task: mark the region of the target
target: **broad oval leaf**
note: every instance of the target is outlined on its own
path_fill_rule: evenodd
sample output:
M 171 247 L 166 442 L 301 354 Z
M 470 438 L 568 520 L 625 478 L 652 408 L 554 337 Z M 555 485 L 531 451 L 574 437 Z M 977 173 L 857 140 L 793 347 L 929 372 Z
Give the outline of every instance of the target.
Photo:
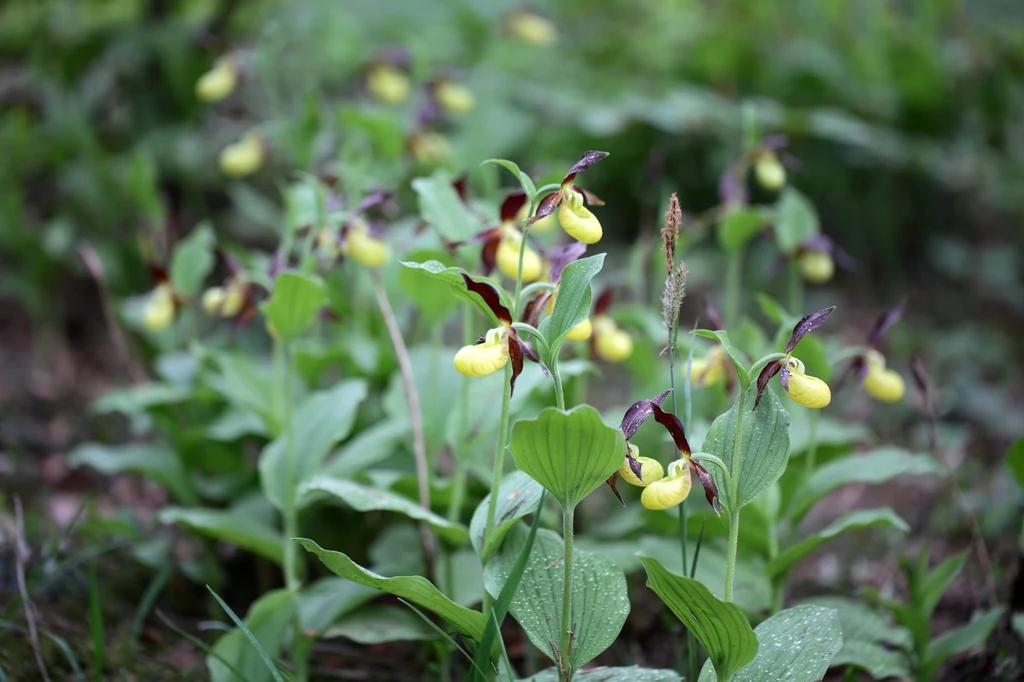
M 778 247 L 784 254 L 792 255 L 803 242 L 819 233 L 819 220 L 817 212 L 814 206 L 807 197 L 793 187 L 787 186 L 780 195 L 775 208 L 775 236 Z
M 504 159 L 487 159 L 481 163 L 481 166 L 488 164 L 493 164 L 501 166 L 514 175 L 520 183 L 523 190 L 529 200 L 533 199 L 537 193 L 536 187 L 529 175 L 522 171 L 514 162 Z
M 167 507 L 159 513 L 158 520 L 164 524 L 178 524 L 214 538 L 253 552 L 280 564 L 283 558 L 283 538 L 277 530 L 263 524 L 257 516 L 222 509 Z
M 438 634 L 413 611 L 403 606 L 381 605 L 367 605 L 344 617 L 325 632 L 324 638 L 344 637 L 360 644 L 368 645 L 392 642 L 429 640 L 437 638 Z
M 451 295 L 450 283 L 432 275 L 419 268 L 403 267 L 398 272 L 398 282 L 404 294 L 409 297 L 418 309 L 423 318 L 429 320 L 442 320 L 458 302 L 457 298 Z M 450 263 L 452 256 L 442 250 L 432 249 L 418 251 L 408 254 L 409 261 L 420 262 L 431 261 L 446 264 Z
M 932 639 L 928 646 L 925 665 L 926 679 L 930 679 L 934 673 L 948 658 L 985 642 L 1003 614 L 1005 607 L 1000 606 L 985 612 L 972 619 L 969 623 L 946 632 Z
M 258 466 L 264 495 L 279 509 L 285 508 L 290 495 L 294 499 L 296 489 L 321 468 L 324 460 L 334 445 L 349 436 L 354 424 L 359 406 L 367 398 L 368 388 L 364 379 L 344 380 L 331 389 L 313 393 L 294 409 L 293 420 L 294 462 L 289 463 L 287 434 L 282 434 L 265 446 L 260 456 Z M 294 468 L 289 472 L 290 463 Z
M 409 601 L 433 612 L 448 622 L 455 630 L 476 641 L 481 638 L 487 619 L 482 613 L 459 606 L 443 595 L 432 583 L 422 576 L 400 576 L 387 578 L 361 567 L 343 553 L 323 549 L 313 541 L 306 539 L 295 539 L 298 543 L 308 551 L 314 554 L 333 572 L 360 584 L 370 586 Z
M 781 611 L 763 622 L 754 630 L 759 644 L 757 654 L 753 661 L 733 676 L 730 682 L 811 682 L 823 679 L 832 659 L 842 646 L 843 638 L 836 610 L 812 605 L 803 605 Z M 704 665 L 698 682 L 710 682 L 716 679 L 710 665 Z
M 753 237 L 759 232 L 766 223 L 764 212 L 758 209 L 748 207 L 732 211 L 719 225 L 717 229 L 718 242 L 726 252 L 731 253 L 740 250 Z
M 596 410 L 588 405 L 581 405 L 568 412 L 553 408 L 544 409 L 536 419 L 519 421 L 513 427 L 509 448 L 514 455 L 517 467 L 528 474 L 556 497 L 565 509 L 573 508 L 588 495 L 602 485 L 622 463 L 626 447 L 622 432 L 605 424 Z
M 465 241 L 481 231 L 482 227 L 480 220 L 473 216 L 454 188 L 452 178 L 446 173 L 440 170 L 432 176 L 413 179 L 411 184 L 417 194 L 419 211 L 423 219 L 432 225 L 445 240 L 452 242 Z
M 345 578 L 331 575 L 320 579 L 304 587 L 299 594 L 299 618 L 303 631 L 315 633 L 319 637 L 340 617 L 355 610 L 367 602 L 379 596 L 379 592 L 374 588 L 354 582 Z
M 842 597 L 821 596 L 812 598 L 806 602 L 822 607 L 836 609 L 843 636 L 843 645 L 831 662 L 831 667 L 855 666 L 864 670 L 877 679 L 911 677 L 904 652 L 886 646 L 902 648 L 910 644 L 909 632 L 903 628 L 892 624 L 890 619 L 862 602 Z
M 778 480 L 785 469 L 789 458 L 789 416 L 774 393 L 766 390 L 757 408 L 752 410 L 757 390 L 757 385 L 752 383 L 746 389 L 743 400 L 737 399 L 730 410 L 716 419 L 709 430 L 702 449 L 720 458 L 729 469 L 731 476 L 737 476 L 733 466 L 735 454 L 739 454 L 738 489 L 738 500 L 731 500 L 729 487 L 718 467 L 705 462 L 715 478 L 722 504 L 730 510 L 738 509 L 752 501 L 762 492 Z
M 297 338 L 311 326 L 319 310 L 328 301 L 324 285 L 319 277 L 293 272 L 282 272 L 274 281 L 271 298 L 262 304 L 261 308 L 269 323 L 273 325 L 274 330 L 282 339 L 289 340 Z
M 244 620 L 246 627 L 268 655 L 274 657 L 280 654 L 287 631 L 292 622 L 296 603 L 291 592 L 283 588 L 265 594 L 253 604 Z M 242 631 L 236 628 L 219 638 L 213 647 L 213 651 L 232 665 L 250 682 L 265 682 L 274 678 L 262 657 Z M 207 656 L 207 665 L 212 682 L 237 682 L 237 676 L 216 656 Z
M 796 562 L 822 544 L 846 531 L 879 526 L 886 526 L 895 528 L 905 533 L 910 531 L 909 525 L 889 507 L 870 510 L 860 510 L 849 513 L 837 519 L 828 526 L 797 543 L 786 548 L 768 563 L 767 572 L 770 578 L 778 578 L 784 575 Z
M 400 513 L 412 519 L 427 523 L 437 535 L 447 542 L 456 545 L 464 543 L 468 537 L 468 532 L 462 525 L 452 522 L 425 509 L 415 502 L 399 495 L 344 479 L 320 475 L 313 477 L 299 488 L 299 497 L 307 502 L 313 493 L 324 493 L 340 499 L 357 511 L 390 511 Z
M 68 456 L 68 463 L 73 467 L 88 466 L 105 474 L 112 474 L 126 472 L 138 473 L 150 477 L 165 487 L 179 500 L 187 504 L 196 504 L 198 499 L 181 462 L 171 450 L 155 444 L 133 443 L 115 446 L 96 443 L 85 443 L 76 447 Z
M 562 271 L 557 296 L 551 315 L 541 321 L 539 328 L 548 345 L 548 358 L 555 356 L 566 335 L 577 325 L 589 316 L 592 296 L 591 280 L 603 267 L 605 254 L 601 253 L 569 263 Z M 546 365 L 551 363 L 546 359 Z
M 856 454 L 829 462 L 816 469 L 796 497 L 795 518 L 799 519 L 815 503 L 833 490 L 850 483 L 867 483 L 876 484 L 884 482 L 901 475 L 922 476 L 943 474 L 942 468 L 931 455 L 923 454 L 915 454 L 899 447 L 881 447 L 862 454 Z
M 624 574 L 620 568 L 602 556 L 582 551 L 574 552 L 572 591 L 572 624 L 575 628 L 570 664 L 575 669 L 596 657 L 615 641 L 626 619 L 630 607 Z M 553 531 L 539 530 L 527 566 L 511 603 L 510 611 L 523 628 L 533 644 L 554 660 L 553 646 L 557 646 L 564 628 L 561 624 L 564 571 L 561 559 L 564 553 L 563 539 Z M 483 572 L 486 590 L 496 598 L 507 579 L 527 534 L 524 530 L 510 535 Z
M 640 556 L 648 577 L 647 584 L 682 622 L 707 651 L 709 664 L 722 680 L 729 680 L 734 673 L 753 660 L 758 651 L 758 640 L 741 610 L 734 604 L 717 600 L 703 584 L 696 580 L 671 573 L 653 558 Z
M 518 520 L 536 511 L 543 489 L 540 484 L 523 471 L 514 471 L 504 477 L 499 485 L 493 526 L 487 534 L 486 543 L 484 541 L 485 529 L 489 507 L 490 493 L 483 499 L 474 512 L 470 525 L 470 539 L 482 562 L 486 563 L 505 536 Z

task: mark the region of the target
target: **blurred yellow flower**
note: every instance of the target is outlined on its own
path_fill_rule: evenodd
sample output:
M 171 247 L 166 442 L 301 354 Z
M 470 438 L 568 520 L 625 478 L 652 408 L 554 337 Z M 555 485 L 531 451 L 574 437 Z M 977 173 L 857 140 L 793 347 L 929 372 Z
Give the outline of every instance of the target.
M 371 67 L 367 79 L 367 89 L 378 100 L 387 104 L 399 104 L 407 99 L 411 90 L 411 82 L 405 71 L 393 65 L 385 63 L 378 63 Z
M 231 94 L 237 86 L 238 80 L 238 69 L 234 59 L 230 55 L 217 60 L 211 69 L 202 75 L 195 84 L 195 91 L 198 98 L 202 101 L 211 103 L 222 100 Z
M 545 47 L 554 44 L 557 39 L 557 29 L 554 23 L 547 19 L 531 12 L 521 11 L 513 14 L 509 20 L 508 25 L 510 33 L 521 42 L 533 47 Z

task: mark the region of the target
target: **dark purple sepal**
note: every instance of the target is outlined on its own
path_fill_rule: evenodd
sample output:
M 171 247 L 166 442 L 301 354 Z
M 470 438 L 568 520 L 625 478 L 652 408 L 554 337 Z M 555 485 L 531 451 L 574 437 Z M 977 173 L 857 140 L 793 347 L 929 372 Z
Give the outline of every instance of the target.
M 691 453 L 689 445 L 686 438 L 682 423 L 676 415 L 665 411 L 658 405 L 652 403 L 651 408 L 655 419 L 658 423 L 663 425 L 672 437 L 679 452 L 688 459 Z
M 795 326 L 791 336 L 785 348 L 784 352 L 788 354 L 792 352 L 798 343 L 804 336 L 822 325 L 827 319 L 831 313 L 835 310 L 835 305 L 831 307 L 818 311 L 802 318 Z
M 488 283 L 478 282 L 463 272 L 462 276 L 466 284 L 468 290 L 476 294 L 481 298 L 498 320 L 503 324 L 510 327 L 510 335 L 513 331 L 510 326 L 512 323 L 512 316 L 508 309 L 500 303 L 500 297 L 496 289 Z
M 782 360 L 776 360 L 769 363 L 761 371 L 757 379 L 757 393 L 753 409 L 756 409 L 761 399 L 763 393 L 768 383 L 782 368 Z
M 649 400 L 640 400 L 634 403 L 625 413 L 620 425 L 620 429 L 623 433 L 626 440 L 630 439 L 644 422 L 653 414 L 653 406 L 659 406 L 672 391 L 668 390 Z
M 690 458 L 689 463 L 691 468 L 697 476 L 701 484 L 705 491 L 706 498 L 716 515 L 721 516 L 721 505 L 718 490 L 713 477 L 703 466 Z

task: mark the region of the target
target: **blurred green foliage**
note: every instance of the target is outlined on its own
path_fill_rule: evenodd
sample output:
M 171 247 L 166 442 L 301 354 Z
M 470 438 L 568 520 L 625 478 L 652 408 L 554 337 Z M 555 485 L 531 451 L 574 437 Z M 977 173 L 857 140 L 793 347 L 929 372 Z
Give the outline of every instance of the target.
M 367 66 L 387 48 L 404 47 L 416 87 L 443 75 L 470 87 L 477 104 L 467 115 L 435 125 L 450 141 L 449 170 L 471 172 L 476 182 L 493 186 L 495 175 L 475 169 L 479 159 L 502 156 L 553 171 L 583 147 L 607 148 L 613 155 L 592 178 L 593 190 L 610 202 L 606 222 L 614 236 L 631 238 L 669 188 L 679 190 L 683 205 L 697 210 L 714 204 L 717 175 L 739 144 L 741 104 L 748 102 L 765 131 L 788 134 L 802 165 L 800 185 L 822 210 L 824 230 L 864 262 L 870 275 L 902 271 L 934 229 L 970 234 L 983 221 L 990 237 L 1018 240 L 1003 227 L 1005 212 L 1020 209 L 1024 55 L 1024 12 L 1015 2 L 937 0 L 925 3 L 893 3 L 886 0 L 752 3 L 741 0 L 609 0 L 599 8 L 580 0 L 537 2 L 529 8 L 555 22 L 556 44 L 525 46 L 509 33 L 509 16 L 524 6 L 505 0 L 254 0 L 10 0 L 0 10 L 0 259 L 3 293 L 22 302 L 42 322 L 52 316 L 55 291 L 66 274 L 83 271 L 76 247 L 85 241 L 99 252 L 112 290 L 121 294 L 147 288 L 145 262 L 164 264 L 171 245 L 201 219 L 212 218 L 218 234 L 260 242 L 279 224 L 280 188 L 299 170 L 340 174 L 348 188 L 396 187 L 412 202 L 407 180 L 423 168 L 407 154 L 427 95 L 419 86 L 408 102 L 390 107 L 370 102 L 364 88 Z M 256 125 L 269 142 L 269 166 L 248 180 L 227 180 L 214 162 L 219 151 Z M 211 106 L 196 100 L 195 81 L 224 52 L 239 58 L 242 85 L 227 101 Z

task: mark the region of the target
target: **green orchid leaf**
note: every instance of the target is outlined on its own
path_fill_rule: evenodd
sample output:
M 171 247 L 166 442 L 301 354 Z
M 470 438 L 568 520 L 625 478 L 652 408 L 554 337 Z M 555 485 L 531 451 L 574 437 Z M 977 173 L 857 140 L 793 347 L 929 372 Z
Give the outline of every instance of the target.
M 569 663 L 574 670 L 596 657 L 615 641 L 629 613 L 629 603 L 624 572 L 601 555 L 581 551 L 574 553 L 572 589 L 572 623 L 563 627 L 561 623 L 564 569 L 560 560 L 564 553 L 563 539 L 553 531 L 539 530 L 526 569 L 511 602 L 510 611 L 523 628 L 532 643 L 555 661 L 553 646 L 558 646 L 564 627 L 576 626 Z M 499 594 L 527 537 L 526 528 L 508 535 L 505 542 L 485 568 L 484 575 L 485 587 L 493 597 Z
M 724 462 L 732 476 L 738 476 L 738 500 L 732 500 L 726 480 L 717 466 L 704 462 L 715 478 L 722 504 L 730 510 L 738 509 L 749 503 L 781 477 L 789 458 L 789 416 L 772 390 L 765 391 L 757 408 L 752 410 L 757 390 L 756 382 L 747 387 L 743 400 L 737 400 L 729 410 L 714 421 L 703 444 L 703 451 L 716 456 Z M 734 470 L 734 459 L 738 453 L 739 471 Z
M 573 676 L 573 682 L 682 682 L 681 676 L 673 670 L 641 668 L 635 666 L 631 667 L 606 667 L 602 666 L 580 671 Z M 562 678 L 557 668 L 549 668 L 527 678 L 522 678 L 516 682 L 560 682 Z
M 920 587 L 916 590 L 912 585 L 911 589 L 919 603 L 921 612 L 930 617 L 938 603 L 952 581 L 961 571 L 966 561 L 968 554 L 966 550 L 946 559 L 928 572 L 920 582 Z
M 494 525 L 487 534 L 486 545 L 483 540 L 490 500 L 490 493 L 483 499 L 474 512 L 470 525 L 470 539 L 482 562 L 486 563 L 501 543 L 507 533 L 519 520 L 536 511 L 543 489 L 540 484 L 523 471 L 514 471 L 503 478 L 498 489 Z
M 198 504 L 198 497 L 180 460 L 171 450 L 157 444 L 132 443 L 115 446 L 96 443 L 84 443 L 74 448 L 68 455 L 68 464 L 73 467 L 87 466 L 107 475 L 126 472 L 137 473 L 151 478 L 163 486 L 180 501 L 187 504 Z
M 942 664 L 951 657 L 972 648 L 985 642 L 995 627 L 1005 610 L 1005 607 L 996 607 L 977 616 L 965 625 L 955 628 L 931 640 L 928 646 L 922 679 L 931 679 Z
M 520 183 L 523 190 L 529 200 L 533 200 L 537 194 L 537 190 L 533 181 L 527 174 L 519 169 L 518 165 L 511 161 L 503 159 L 487 159 L 480 165 L 491 164 L 499 165 L 504 168 L 514 175 Z
M 435 613 L 446 621 L 456 630 L 467 637 L 476 641 L 481 638 L 486 622 L 486 617 L 482 613 L 459 606 L 443 595 L 432 583 L 422 576 L 407 576 L 385 577 L 361 567 L 343 553 L 323 549 L 313 541 L 306 539 L 295 539 L 299 544 L 322 561 L 326 567 L 338 575 L 363 585 L 375 588 L 411 602 Z
M 717 600 L 700 581 L 672 574 L 653 558 L 640 556 L 648 577 L 647 584 L 681 621 L 708 653 L 708 667 L 722 680 L 732 679 L 734 674 L 756 658 L 759 648 L 758 640 L 741 610 L 735 604 Z
M 326 631 L 324 637 L 328 639 L 342 637 L 364 645 L 370 645 L 394 642 L 433 640 L 438 637 L 437 633 L 424 623 L 416 613 L 403 606 L 381 605 L 367 605 L 343 617 L 333 626 Z
M 864 670 L 877 680 L 893 677 L 904 679 L 911 676 L 905 653 L 901 650 L 910 644 L 910 634 L 906 629 L 892 624 L 890 619 L 860 601 L 841 597 L 822 596 L 809 599 L 806 603 L 837 610 L 843 636 L 843 645 L 832 661 L 831 668 L 857 667 Z
M 882 447 L 860 454 L 856 454 L 829 462 L 816 469 L 794 498 L 794 518 L 798 520 L 818 501 L 833 490 L 850 483 L 882 483 L 901 475 L 915 476 L 942 475 L 942 467 L 928 454 L 914 454 L 898 447 Z
M 750 384 L 751 377 L 748 371 L 745 359 L 740 351 L 731 344 L 728 333 L 722 330 L 717 330 L 697 329 L 693 333 L 700 336 L 718 341 L 732 360 L 740 382 L 741 387 L 745 387 Z
M 547 356 L 544 364 L 551 364 L 550 359 L 556 356 L 566 335 L 576 326 L 589 316 L 592 296 L 591 280 L 603 268 L 605 253 L 573 261 L 562 270 L 557 296 L 551 314 L 539 323 L 539 330 L 547 345 Z
M 754 630 L 759 646 L 757 653 L 752 662 L 730 678 L 719 675 L 717 679 L 729 679 L 733 682 L 815 682 L 823 678 L 833 658 L 842 647 L 843 637 L 838 617 L 835 610 L 812 605 L 803 605 L 781 611 L 764 621 Z M 711 682 L 716 679 L 712 666 L 705 664 L 698 682 Z
M 1005 463 L 1008 469 L 1010 470 L 1019 486 L 1024 490 L 1024 437 L 1021 437 L 1013 443 L 1007 452 L 1005 458 Z
M 791 186 L 787 186 L 780 195 L 775 208 L 775 236 L 778 247 L 785 255 L 793 255 L 801 244 L 808 239 L 817 235 L 820 231 L 818 214 L 814 206 L 806 196 Z
M 367 383 L 361 379 L 340 381 L 334 388 L 313 393 L 294 409 L 293 420 L 294 462 L 289 463 L 288 434 L 282 434 L 265 446 L 259 458 L 260 481 L 265 495 L 278 509 L 284 509 L 290 499 L 294 499 L 298 487 L 321 469 L 325 458 L 336 444 L 348 437 L 354 425 L 359 406 L 368 396 Z
M 403 292 L 415 305 L 424 319 L 431 320 L 442 320 L 458 304 L 458 299 L 450 295 L 451 282 L 435 276 L 419 268 L 405 267 L 398 272 L 398 283 Z M 437 249 L 417 250 L 407 255 L 408 261 L 423 263 L 434 261 L 450 267 L 453 257 L 450 253 Z M 459 285 L 464 286 L 460 276 Z
M 439 170 L 432 176 L 413 179 L 411 184 L 417 194 L 419 211 L 424 220 L 431 224 L 444 239 L 450 242 L 460 242 L 470 239 L 484 228 L 480 220 L 471 213 L 456 191 L 451 176 Z
M 437 281 L 448 284 L 452 292 L 457 296 L 472 302 L 484 312 L 494 324 L 500 323 L 488 305 L 478 296 L 467 289 L 463 275 L 470 275 L 464 269 L 457 267 L 450 267 L 436 260 L 429 260 L 425 262 L 402 261 L 401 265 L 414 270 Z M 478 282 L 489 284 L 498 292 L 500 303 L 511 311 L 511 306 L 507 295 L 499 284 L 487 278 L 473 275 L 473 279 Z
M 328 576 L 304 586 L 299 595 L 299 618 L 303 631 L 315 633 L 319 638 L 340 618 L 379 596 L 378 590 L 342 577 Z
M 261 309 L 276 333 L 284 340 L 292 340 L 298 337 L 312 325 L 320 308 L 327 302 L 327 296 L 323 282 L 319 277 L 295 272 L 285 272 L 278 275 L 274 282 L 270 299 L 261 305 Z
M 220 509 L 168 507 L 162 510 L 157 517 L 162 524 L 178 524 L 218 540 L 232 544 L 265 557 L 280 564 L 283 558 L 282 544 L 284 540 L 277 530 L 266 525 L 256 516 L 238 511 Z
M 390 511 L 402 514 L 412 519 L 427 523 L 438 536 L 450 544 L 456 545 L 464 543 L 468 538 L 468 531 L 461 525 L 447 520 L 422 507 L 414 501 L 393 493 L 357 483 L 349 480 L 321 475 L 316 475 L 299 487 L 299 499 L 307 504 L 314 493 L 323 493 L 338 498 L 357 511 Z
M 171 261 L 169 273 L 170 281 L 175 293 L 192 299 L 198 295 L 205 279 L 210 275 L 215 263 L 214 249 L 216 241 L 213 231 L 209 224 L 203 222 L 175 247 Z
M 621 431 L 605 424 L 596 410 L 588 405 L 581 405 L 568 412 L 552 408 L 544 409 L 536 419 L 519 421 L 513 427 L 509 448 L 514 455 L 517 467 L 532 477 L 558 499 L 564 509 L 572 509 L 588 495 L 602 485 L 622 464 L 626 446 Z
M 870 510 L 860 510 L 849 513 L 839 518 L 828 526 L 797 543 L 786 548 L 767 564 L 767 573 L 770 578 L 777 579 L 783 577 L 795 563 L 822 544 L 839 535 L 851 530 L 882 526 L 895 528 L 905 533 L 910 531 L 909 525 L 889 507 Z
M 212 682 L 237 682 L 237 676 L 220 659 L 228 662 L 244 675 L 247 682 L 264 682 L 282 678 L 268 667 L 273 661 L 268 662 L 241 630 L 236 628 L 220 637 L 214 645 L 213 650 L 217 655 L 207 656 L 207 666 Z M 244 621 L 246 627 L 267 656 L 272 658 L 279 655 L 285 641 L 285 637 L 294 615 L 295 601 L 289 590 L 280 589 L 265 594 L 253 603 Z

